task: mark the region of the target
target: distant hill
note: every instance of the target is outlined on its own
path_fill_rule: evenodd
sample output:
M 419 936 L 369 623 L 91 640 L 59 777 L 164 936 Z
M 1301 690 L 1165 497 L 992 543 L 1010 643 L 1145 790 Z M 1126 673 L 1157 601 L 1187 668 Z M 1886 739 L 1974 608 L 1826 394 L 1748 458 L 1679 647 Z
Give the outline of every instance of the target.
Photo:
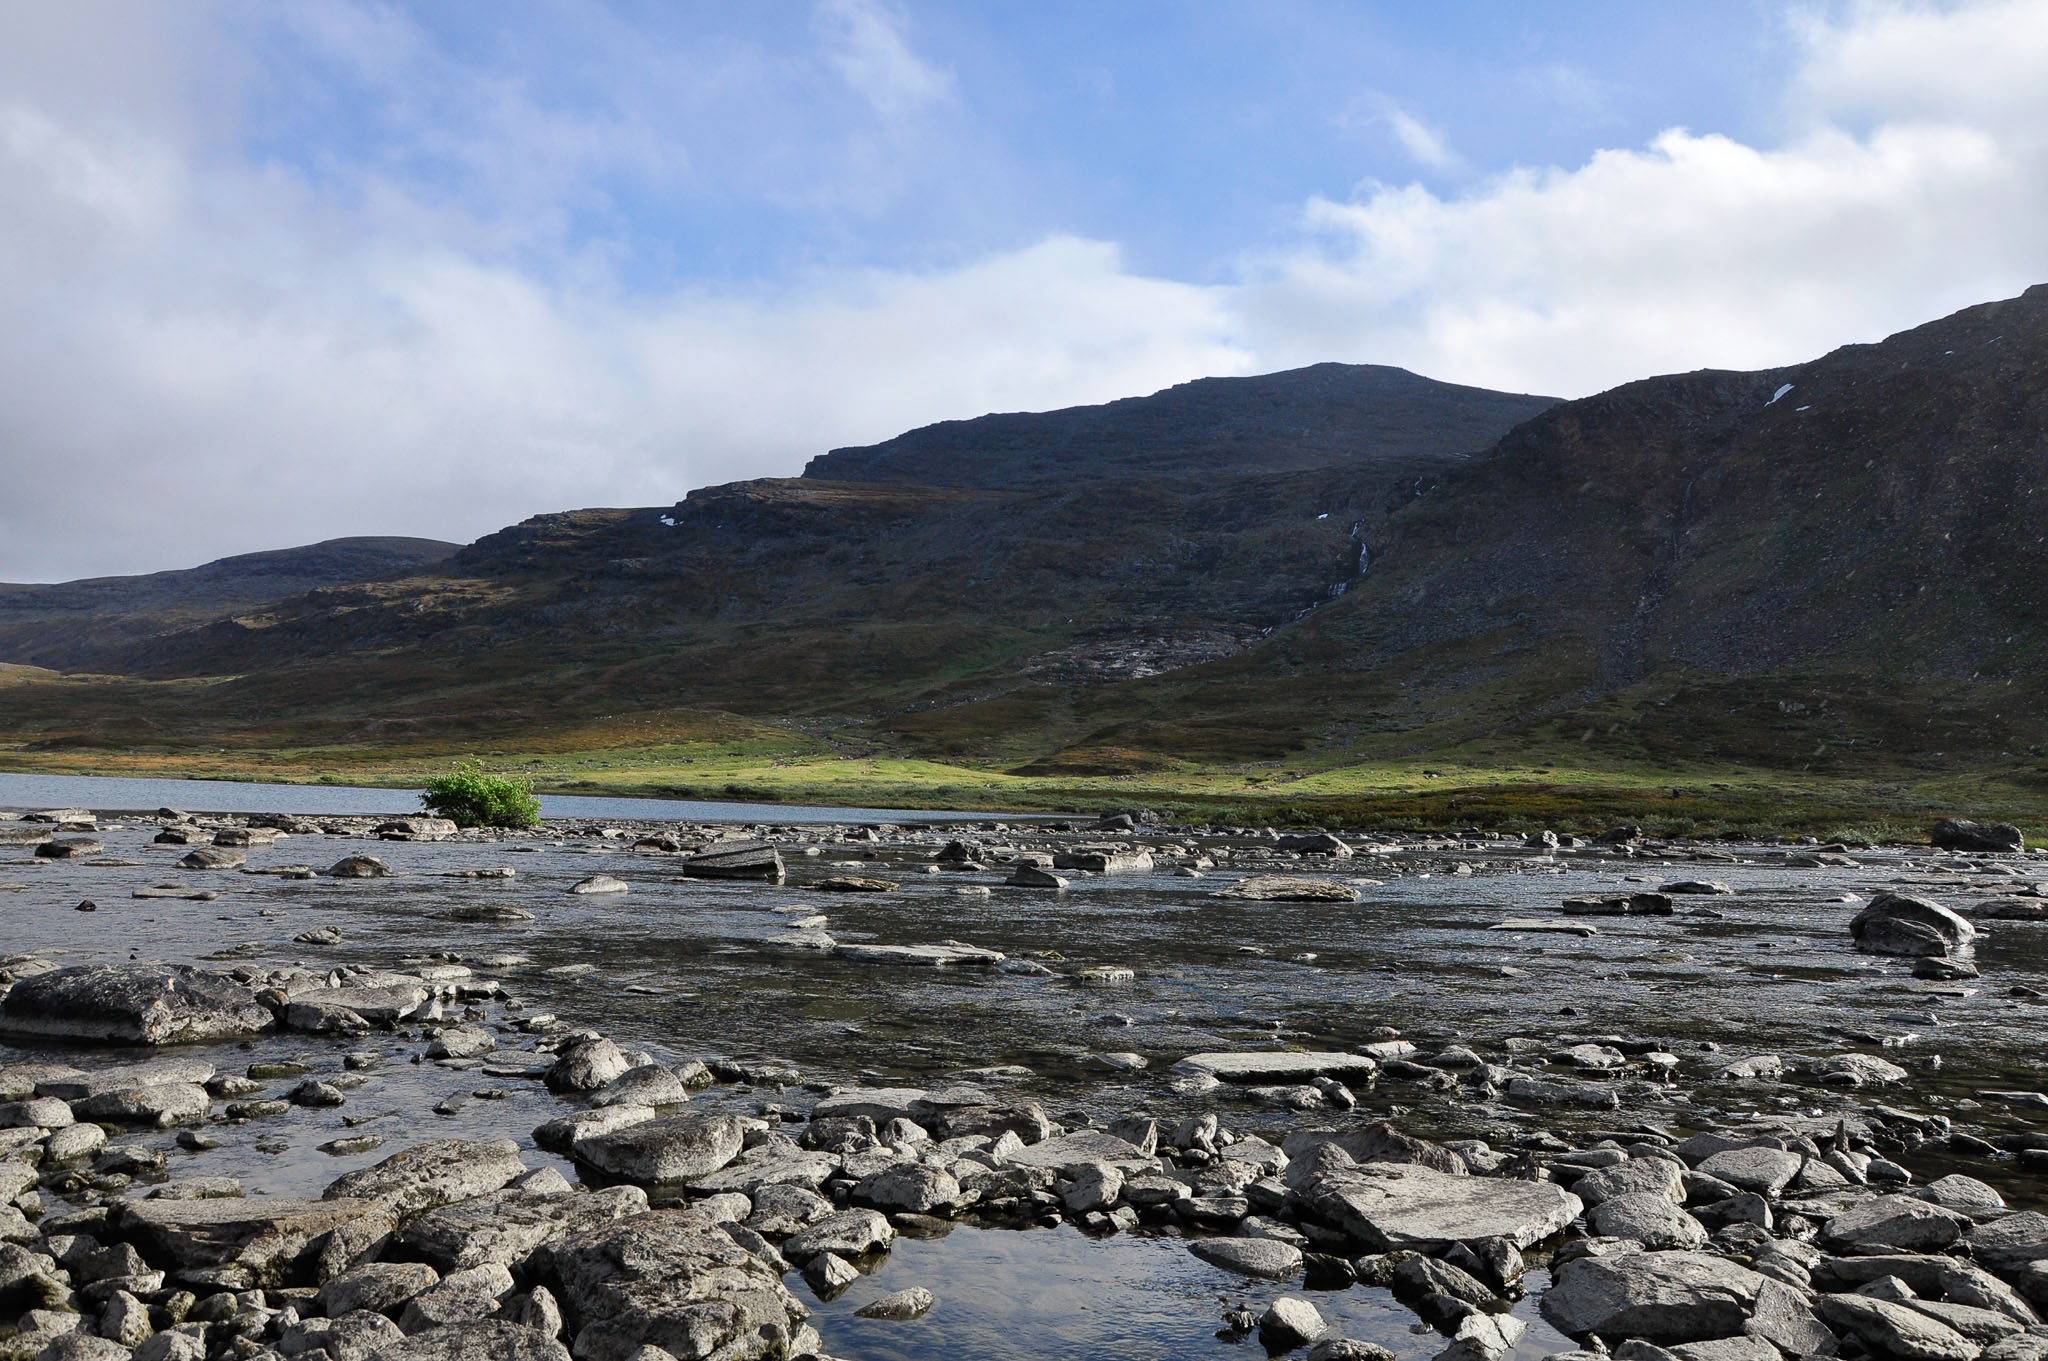
M 459 546 L 434 540 L 393 537 L 350 537 L 294 548 L 250 553 L 217 560 L 195 568 L 134 576 L 95 578 L 56 584 L 0 584 L 0 661 L 66 670 L 92 669 L 130 651 L 148 637 L 201 624 L 321 587 L 411 572 L 445 561 Z
M 1510 427 L 1557 403 L 1555 398 L 1510 394 L 1438 382 L 1397 367 L 1328 363 L 1250 378 L 1203 378 L 1149 396 L 1041 413 L 996 414 L 921 427 L 878 445 L 836 449 L 812 459 L 802 474 L 809 479 L 1015 489 L 1110 478 L 1287 472 L 1350 465 L 1384 456 L 1451 455 L 1483 451 Z
M 2048 285 L 1781 370 L 1665 375 L 1566 404 L 1438 385 L 1394 370 L 1324 366 L 1260 379 L 1214 380 L 1098 408 L 952 423 L 814 460 L 804 476 L 701 489 L 671 508 L 581 510 L 531 518 L 412 573 L 330 585 L 175 627 L 138 615 L 112 661 L 143 678 L 234 677 L 197 696 L 133 686 L 102 712 L 77 690 L 11 687 L 12 733 L 50 744 L 293 742 L 540 743 L 586 719 L 689 710 L 805 734 L 805 740 L 1053 775 L 1245 768 L 1246 780 L 1425 754 L 1525 770 L 1619 762 L 1706 781 L 1726 765 L 1902 782 L 1998 778 L 2048 793 L 2048 579 Z

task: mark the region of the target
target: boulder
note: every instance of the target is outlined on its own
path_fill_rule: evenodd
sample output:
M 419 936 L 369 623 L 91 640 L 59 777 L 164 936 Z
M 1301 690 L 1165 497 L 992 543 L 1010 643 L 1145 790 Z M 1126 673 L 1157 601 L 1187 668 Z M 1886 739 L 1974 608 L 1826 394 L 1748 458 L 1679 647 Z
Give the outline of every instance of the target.
M 1542 1314 L 1561 1331 L 1581 1341 L 1593 1334 L 1603 1338 L 1636 1338 L 1662 1346 L 1740 1335 L 1768 1278 L 1723 1258 L 1691 1251 L 1623 1251 L 1600 1256 L 1579 1257 L 1557 1268 L 1541 1303 Z
M 275 1018 L 250 989 L 214 973 L 188 966 L 126 965 L 82 965 L 53 970 L 18 981 L 0 1002 L 0 1033 L 132 1045 L 156 1045 L 206 1041 L 252 1035 L 271 1028 Z
M 851 944 L 842 942 L 836 944 L 831 952 L 833 957 L 863 963 L 908 965 L 927 967 L 952 967 L 989 968 L 1003 962 L 1006 957 L 1002 952 L 953 942 L 939 944 L 907 945 Z
M 611 1132 L 579 1138 L 572 1147 L 575 1160 L 608 1176 L 643 1185 L 677 1185 L 723 1168 L 741 1152 L 745 1132 L 738 1117 L 729 1114 L 692 1112 L 639 1122 Z
M 826 1252 L 847 1258 L 857 1258 L 886 1247 L 893 1241 L 894 1232 L 883 1215 L 871 1209 L 849 1209 L 828 1216 L 788 1239 L 781 1246 L 782 1253 L 791 1262 L 801 1263 Z
M 1636 1158 L 1588 1173 L 1572 1183 L 1571 1191 L 1590 1207 L 1596 1207 L 1605 1201 L 1619 1196 L 1643 1193 L 1656 1193 L 1675 1205 L 1682 1205 L 1686 1198 L 1683 1180 L 1683 1165 L 1668 1158 L 1652 1156 Z
M 2020 829 L 2010 824 L 1998 823 L 1982 823 L 1961 819 L 1943 819 L 1936 823 L 1930 834 L 1930 841 L 1936 849 L 1978 854 L 2016 853 L 2024 849 L 2024 839 Z
M 602 895 L 627 893 L 630 886 L 624 881 L 610 875 L 596 874 L 582 879 L 571 885 L 567 892 L 573 895 Z
M 1873 1255 L 1902 1252 L 1938 1252 L 1959 1239 L 1968 1220 L 1955 1212 L 1908 1195 L 1885 1195 L 1860 1203 L 1826 1220 L 1821 1237 L 1833 1250 L 1852 1255 Z
M 785 882 L 786 870 L 782 858 L 774 847 L 763 841 L 712 847 L 682 862 L 681 868 L 684 876 L 694 878 L 748 880 L 779 884 Z
M 1812 1305 L 1817 1316 L 1837 1332 L 1859 1339 L 1869 1351 L 1909 1361 L 1976 1361 L 1980 1347 L 1934 1317 L 1908 1306 L 1857 1294 L 1819 1294 Z
M 1946 956 L 1971 949 L 1977 933 L 1967 920 L 1933 900 L 1881 891 L 1851 920 L 1850 931 L 1859 949 L 1873 953 L 1902 956 Z
M 1031 863 L 1018 863 L 1005 883 L 1009 886 L 1038 889 L 1063 890 L 1069 887 L 1069 880 Z
M 1357 888 L 1332 880 L 1270 875 L 1253 875 L 1209 895 L 1215 898 L 1233 900 L 1305 902 L 1358 902 L 1363 897 Z
M 1348 1233 L 1375 1251 L 1413 1250 L 1432 1253 L 1461 1242 L 1499 1237 L 1523 1248 L 1563 1230 L 1582 1212 L 1582 1202 L 1555 1184 L 1449 1175 L 1415 1164 L 1367 1163 L 1318 1176 L 1297 1187 L 1295 1194 L 1316 1217 Z
M 1200 1053 L 1183 1058 L 1174 1065 L 1174 1071 L 1185 1074 L 1209 1076 L 1225 1082 L 1253 1084 L 1311 1082 L 1318 1077 L 1366 1079 L 1376 1074 L 1380 1065 L 1374 1058 L 1359 1054 L 1324 1051 L 1255 1051 Z
M 339 860 L 327 870 L 327 876 L 335 878 L 386 878 L 394 876 L 392 867 L 380 858 L 366 855 L 350 855 Z
M 571 1352 L 545 1331 L 502 1319 L 485 1319 L 429 1329 L 376 1350 L 367 1361 L 571 1361 Z
M 567 1094 L 579 1094 L 597 1091 L 631 1070 L 632 1065 L 613 1041 L 600 1037 L 575 1040 L 558 1050 L 556 1060 L 545 1073 L 544 1082 L 551 1091 Z
M 628 1361 L 653 1347 L 680 1361 L 698 1361 L 713 1356 L 732 1359 L 783 1355 L 806 1312 L 783 1286 L 775 1269 L 740 1247 L 710 1218 L 690 1211 L 656 1211 L 633 1216 L 554 1244 L 539 1255 L 538 1271 L 577 1324 L 577 1361 Z
M 387 820 L 378 824 L 372 830 L 372 834 L 382 839 L 395 840 L 439 840 L 456 834 L 459 829 L 456 822 L 444 817 L 419 815 Z
M 33 853 L 36 857 L 50 859 L 70 859 L 100 854 L 104 849 L 103 842 L 96 838 L 84 837 L 57 837 L 35 844 Z M 193 857 L 189 856 L 180 864 L 187 868 L 211 868 L 212 866 L 187 864 Z
M 647 1194 L 636 1186 L 620 1186 L 591 1191 L 538 1193 L 510 1188 L 450 1204 L 423 1214 L 405 1227 L 400 1237 L 406 1248 L 444 1273 L 496 1264 L 524 1275 L 528 1259 L 547 1242 L 594 1230 L 605 1224 L 647 1211 Z
M 1671 896 L 1662 892 L 1635 892 L 1565 898 L 1561 907 L 1563 914 L 1577 916 L 1671 916 L 1674 909 Z
M 1197 1238 L 1188 1243 L 1192 1254 L 1203 1261 L 1227 1271 L 1247 1277 L 1275 1280 L 1285 1279 L 1301 1268 L 1303 1257 L 1301 1250 L 1290 1243 L 1264 1238 Z
M 1779 1195 L 1799 1172 L 1805 1161 L 1801 1154 L 1768 1147 L 1752 1147 L 1723 1150 L 1699 1161 L 1695 1170 L 1743 1190 L 1769 1196 Z
M 237 1289 L 261 1286 L 308 1284 L 340 1274 L 374 1252 L 395 1227 L 389 1208 L 373 1200 L 258 1197 L 209 1199 L 124 1201 L 112 1210 L 112 1223 L 121 1236 L 139 1247 L 150 1261 L 165 1264 L 175 1277 L 193 1278 L 195 1274 Z
M 922 1287 L 910 1287 L 881 1297 L 855 1310 L 855 1317 L 892 1321 L 907 1321 L 921 1317 L 934 1307 L 936 1301 L 931 1291 Z
M 1588 1226 L 1596 1235 L 1636 1242 L 1650 1249 L 1697 1249 L 1705 1246 L 1709 1235 L 1703 1225 L 1660 1189 L 1628 1193 L 1606 1199 L 1587 1213 Z
M 1149 851 L 1142 850 L 1078 848 L 1072 851 L 1056 853 L 1053 862 L 1053 869 L 1079 870 L 1105 874 L 1144 873 L 1154 869 L 1154 859 Z
M 508 1138 L 472 1140 L 452 1139 L 433 1141 L 404 1150 L 371 1167 L 348 1173 L 328 1185 L 322 1198 L 371 1200 L 384 1205 L 400 1219 L 495 1191 L 528 1170 L 521 1161 L 518 1143 Z

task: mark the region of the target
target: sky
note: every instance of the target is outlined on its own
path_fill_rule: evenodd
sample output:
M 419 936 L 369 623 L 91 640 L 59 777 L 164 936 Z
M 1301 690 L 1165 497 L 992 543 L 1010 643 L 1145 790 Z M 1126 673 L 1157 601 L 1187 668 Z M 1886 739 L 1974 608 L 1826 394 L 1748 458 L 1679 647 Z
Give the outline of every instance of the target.
M 943 419 L 1099 402 L 1203 376 L 1259 373 L 1330 360 L 1398 365 L 1439 379 L 1574 398 L 1659 372 L 1797 363 L 2048 279 L 2048 0 L 1635 1 L 1041 0 L 532 0 L 507 6 L 362 0 L 72 0 L 10 7 L 0 81 L 0 580 L 32 581 L 188 566 L 224 555 L 358 533 L 468 540 L 536 513 L 592 505 L 668 505 L 698 485 L 797 473 L 811 455 Z

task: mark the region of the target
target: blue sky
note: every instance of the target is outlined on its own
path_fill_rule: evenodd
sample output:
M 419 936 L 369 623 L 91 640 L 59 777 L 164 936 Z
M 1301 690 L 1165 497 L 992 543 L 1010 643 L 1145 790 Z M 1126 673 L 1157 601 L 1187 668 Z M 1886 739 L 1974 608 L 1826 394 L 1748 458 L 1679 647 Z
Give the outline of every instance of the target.
M 1439 3 L 795 0 L 749 5 L 545 0 L 511 6 L 342 0 L 81 0 L 18 11 L 0 56 L 0 475 L 38 494 L 0 499 L 0 581 L 152 569 L 340 534 L 405 533 L 466 540 L 535 512 L 592 504 L 663 505 L 708 482 L 796 473 L 811 454 L 939 419 L 1106 400 L 1205 375 L 1261 372 L 1326 360 L 1396 364 L 1449 380 L 1574 397 L 1659 371 L 1794 363 L 2048 278 L 2048 0 L 1726 0 L 1712 5 Z

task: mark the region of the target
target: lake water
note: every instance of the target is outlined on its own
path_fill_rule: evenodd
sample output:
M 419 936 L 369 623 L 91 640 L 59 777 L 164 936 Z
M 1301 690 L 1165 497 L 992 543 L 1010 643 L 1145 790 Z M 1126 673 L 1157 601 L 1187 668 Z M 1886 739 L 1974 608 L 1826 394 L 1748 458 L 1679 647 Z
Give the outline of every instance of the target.
M 74 806 L 102 810 L 152 811 L 165 805 L 196 813 L 287 813 L 299 815 L 400 815 L 420 812 L 420 790 L 311 784 L 260 783 L 187 779 L 103 777 L 0 773 L 0 809 L 27 811 Z M 543 794 L 540 802 L 547 818 L 748 822 L 781 824 L 866 822 L 909 823 L 984 818 L 992 815 L 973 813 Z

